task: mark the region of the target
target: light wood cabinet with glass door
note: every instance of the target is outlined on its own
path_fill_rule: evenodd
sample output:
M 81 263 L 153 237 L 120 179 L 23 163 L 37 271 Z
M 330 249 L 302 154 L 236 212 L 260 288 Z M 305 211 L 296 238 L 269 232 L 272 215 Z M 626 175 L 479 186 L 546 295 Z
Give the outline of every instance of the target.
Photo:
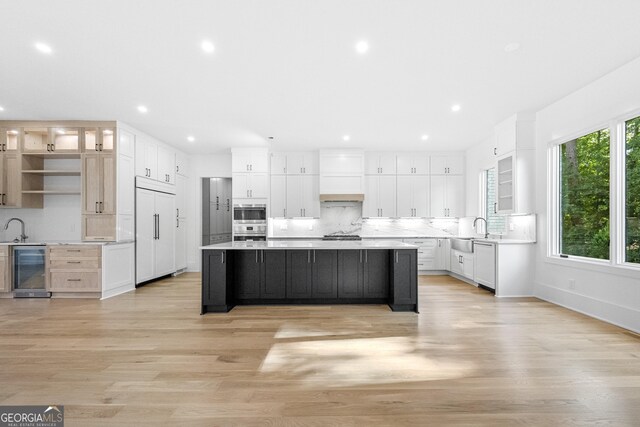
M 21 207 L 21 191 L 20 160 L 19 153 L 20 145 L 21 129 L 15 128 L 5 128 L 0 130 L 0 207 Z M 33 206 L 24 206 L 28 208 Z
M 115 129 L 86 129 L 83 137 L 84 151 L 82 158 L 82 240 L 116 240 L 116 160 L 114 146 L 114 137 Z

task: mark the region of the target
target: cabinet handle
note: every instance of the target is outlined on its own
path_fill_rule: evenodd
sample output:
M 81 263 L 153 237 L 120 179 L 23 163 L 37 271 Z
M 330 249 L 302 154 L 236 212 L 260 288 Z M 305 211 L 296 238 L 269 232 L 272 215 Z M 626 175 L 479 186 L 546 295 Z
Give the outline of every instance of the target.
M 179 165 L 176 165 L 176 173 L 179 173 Z
M 495 146 L 494 148 L 493 152 L 494 150 L 494 155 L 497 155 L 497 149 Z
M 79 264 L 82 262 L 78 261 L 67 261 L 67 264 Z
M 221 263 L 223 263 L 224 265 L 225 261 L 225 252 L 223 252 L 225 251 L 221 252 Z
M 261 262 L 264 263 L 264 252 L 263 250 L 259 251 L 261 252 Z
M 157 215 L 157 237 L 158 241 L 160 238 L 160 234 L 159 230 L 160 224 L 159 218 L 160 216 L 158 213 Z
M 176 218 L 176 228 L 179 228 L 179 218 Z
M 179 217 L 179 208 L 176 208 L 176 217 Z
M 360 263 L 362 263 L 362 250 L 359 251 Z
M 316 252 L 317 251 L 313 250 L 313 263 L 317 262 L 316 261 Z
M 1 197 L 2 205 L 6 205 L 6 194 L 4 193 L 2 193 L 2 199 Z
M 365 255 L 365 263 L 368 263 L 368 251 L 366 250 L 364 251 Z
M 98 202 L 95 202 L 95 213 L 99 213 L 98 208 Z
M 310 255 L 311 251 L 309 249 L 308 251 L 308 263 L 310 263 L 310 261 L 311 253 Z
M 80 279 L 67 279 L 68 282 L 79 282 L 82 280 Z
M 398 251 L 395 251 L 395 263 L 398 263 L 399 262 L 398 257 Z
M 252 171 L 252 164 L 249 165 L 249 170 Z
M 98 213 L 103 213 L 104 211 L 103 207 L 103 203 L 102 201 L 100 202 L 99 203 L 100 212 Z

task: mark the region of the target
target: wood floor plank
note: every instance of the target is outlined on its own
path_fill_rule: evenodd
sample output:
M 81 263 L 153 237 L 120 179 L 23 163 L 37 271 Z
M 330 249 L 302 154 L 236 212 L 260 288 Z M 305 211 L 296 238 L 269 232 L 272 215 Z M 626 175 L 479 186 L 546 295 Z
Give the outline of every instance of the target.
M 199 315 L 200 275 L 185 274 L 141 287 L 134 292 L 105 300 L 0 300 L 0 404 L 65 404 L 68 426 L 154 425 L 239 426 L 488 425 L 610 425 L 633 426 L 640 417 L 640 336 L 633 333 L 534 298 L 496 299 L 489 293 L 447 276 L 420 276 L 420 314 L 391 312 L 387 306 L 241 306 L 226 314 Z

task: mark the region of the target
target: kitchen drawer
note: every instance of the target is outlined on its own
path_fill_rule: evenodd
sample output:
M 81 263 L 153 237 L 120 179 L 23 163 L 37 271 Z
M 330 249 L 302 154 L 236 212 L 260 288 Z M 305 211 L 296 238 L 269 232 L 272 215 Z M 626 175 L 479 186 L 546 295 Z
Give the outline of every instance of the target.
M 71 246 L 63 245 L 65 246 L 50 246 L 49 249 L 50 259 L 69 258 L 96 258 L 101 256 L 101 247 L 92 245 L 88 246 L 83 245 Z
M 87 270 L 95 270 L 100 268 L 100 258 L 82 258 L 78 257 L 77 259 L 67 258 L 54 259 L 50 259 L 49 264 L 49 268 L 52 270 L 76 270 L 80 269 Z
M 57 292 L 97 292 L 101 291 L 100 271 L 94 272 L 50 272 L 50 291 Z
M 437 239 L 433 239 L 429 238 L 430 239 L 404 239 L 403 242 L 419 246 L 422 248 L 429 249 L 436 248 L 437 246 Z

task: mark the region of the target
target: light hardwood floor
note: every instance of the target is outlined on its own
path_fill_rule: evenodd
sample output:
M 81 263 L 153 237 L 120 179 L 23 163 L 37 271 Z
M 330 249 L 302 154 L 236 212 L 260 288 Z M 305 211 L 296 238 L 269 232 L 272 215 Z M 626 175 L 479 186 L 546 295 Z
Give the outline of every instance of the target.
M 187 274 L 145 286 L 128 294 L 105 300 L 0 300 L 0 404 L 65 404 L 67 426 L 154 425 L 206 426 L 223 425 L 415 425 L 637 425 L 640 421 L 640 337 L 627 331 L 536 299 L 496 299 L 489 293 L 445 276 L 420 277 L 420 314 L 390 312 L 387 306 L 236 307 L 231 313 L 199 315 L 199 274 Z

